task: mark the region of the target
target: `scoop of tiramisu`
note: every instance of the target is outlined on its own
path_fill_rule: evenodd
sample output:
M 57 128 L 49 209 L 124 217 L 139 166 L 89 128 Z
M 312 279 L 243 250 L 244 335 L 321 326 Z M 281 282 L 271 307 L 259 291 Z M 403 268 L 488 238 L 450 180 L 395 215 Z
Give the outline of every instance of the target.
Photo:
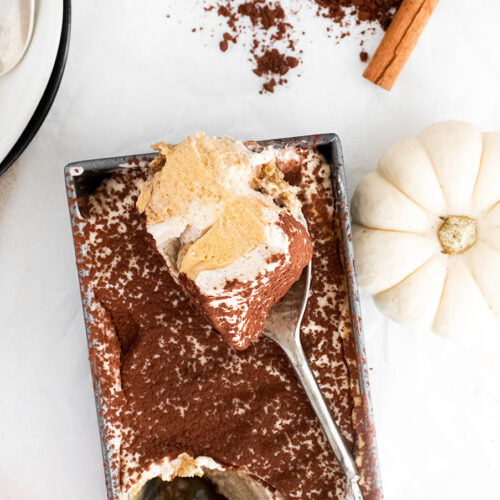
M 148 230 L 171 275 L 189 296 L 193 305 L 204 314 L 230 345 L 238 349 L 244 349 L 262 333 L 268 311 L 288 290 L 297 279 L 312 257 L 312 245 L 306 229 L 300 221 L 301 206 L 297 196 L 297 189 L 286 182 L 276 164 L 275 153 L 272 149 L 254 153 L 241 142 L 225 137 L 211 137 L 199 132 L 176 145 L 161 143 L 154 146 L 158 154 L 151 164 L 146 182 L 142 184 L 137 204 L 138 212 L 145 213 Z

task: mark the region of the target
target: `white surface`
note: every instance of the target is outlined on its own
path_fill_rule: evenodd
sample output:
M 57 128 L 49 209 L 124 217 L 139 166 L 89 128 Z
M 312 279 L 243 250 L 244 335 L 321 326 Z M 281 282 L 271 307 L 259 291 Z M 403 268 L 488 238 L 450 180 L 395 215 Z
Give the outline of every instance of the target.
M 46 122 L 27 151 L 8 174 L 0 179 L 0 354 L 0 498 L 20 500 L 104 500 L 104 479 L 62 171 L 68 161 L 145 151 L 150 143 L 159 139 L 175 141 L 200 128 L 214 134 L 228 133 L 241 138 L 263 138 L 336 131 L 343 142 L 350 191 L 365 172 L 373 168 L 386 145 L 403 136 L 412 134 L 434 121 L 453 118 L 470 120 L 483 129 L 500 129 L 500 101 L 499 2 L 442 0 L 419 45 L 391 94 L 360 78 L 363 67 L 358 57 L 359 48 L 352 38 L 335 45 L 312 20 L 309 37 L 302 40 L 305 53 L 301 79 L 290 76 L 291 87 L 278 89 L 274 95 L 258 96 L 258 80 L 251 74 L 245 52 L 233 47 L 224 55 L 217 52 L 218 39 L 190 31 L 195 21 L 176 22 L 176 11 L 188 19 L 203 19 L 197 2 L 170 2 L 125 0 L 76 0 L 73 6 L 73 28 L 70 55 L 60 92 Z M 468 344 L 447 342 L 425 331 L 408 331 L 385 319 L 363 294 L 363 309 L 383 479 L 387 500 L 463 500 L 498 497 L 497 475 L 500 468 L 500 332 L 477 332 L 476 341 Z M 367 47 L 371 54 L 380 36 L 371 37 Z
M 31 118 L 45 90 L 53 68 L 59 45 L 62 25 L 62 0 L 40 0 L 35 2 L 35 16 L 33 36 L 26 53 L 17 66 L 7 73 L 0 76 L 0 162 L 4 159 L 23 131 Z M 2 49 L 8 50 L 3 44 L 6 38 L 2 35 Z

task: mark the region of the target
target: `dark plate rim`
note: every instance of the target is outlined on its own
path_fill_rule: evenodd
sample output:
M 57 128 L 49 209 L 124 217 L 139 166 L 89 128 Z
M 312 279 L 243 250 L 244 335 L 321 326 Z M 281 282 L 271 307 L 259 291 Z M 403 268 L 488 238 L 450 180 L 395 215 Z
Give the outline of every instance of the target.
M 71 26 L 71 0 L 63 0 L 63 18 L 60 42 L 53 69 L 45 90 L 39 103 L 26 127 L 14 145 L 4 159 L 0 163 L 0 176 L 7 171 L 10 166 L 15 162 L 30 143 L 35 136 L 45 119 L 53 103 L 59 88 L 61 82 L 65 67 L 69 49 Z

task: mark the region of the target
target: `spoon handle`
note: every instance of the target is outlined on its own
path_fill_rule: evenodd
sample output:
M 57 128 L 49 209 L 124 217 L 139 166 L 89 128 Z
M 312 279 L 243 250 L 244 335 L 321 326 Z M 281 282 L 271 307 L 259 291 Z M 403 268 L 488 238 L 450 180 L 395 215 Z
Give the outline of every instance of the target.
M 294 337 L 295 341 L 287 343 L 284 349 L 306 393 L 319 420 L 324 433 L 338 461 L 343 469 L 346 476 L 349 490 L 347 498 L 350 500 L 363 500 L 357 481 L 358 477 L 354 460 L 343 439 L 331 415 L 310 367 L 302 347 L 298 333 Z

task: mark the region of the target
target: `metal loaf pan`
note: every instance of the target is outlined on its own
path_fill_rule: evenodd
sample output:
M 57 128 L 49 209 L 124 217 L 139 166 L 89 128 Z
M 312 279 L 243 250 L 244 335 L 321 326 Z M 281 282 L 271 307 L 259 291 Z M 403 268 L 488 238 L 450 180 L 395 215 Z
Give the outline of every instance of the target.
M 322 154 L 330 165 L 336 216 L 339 222 L 341 253 L 342 262 L 346 278 L 356 353 L 358 380 L 362 406 L 364 434 L 369 437 L 364 453 L 369 455 L 366 461 L 371 464 L 370 476 L 374 482 L 375 498 L 382 498 L 382 491 L 369 382 L 366 356 L 362 326 L 358 286 L 355 272 L 348 198 L 346 185 L 342 151 L 339 137 L 335 134 L 320 134 L 262 141 L 256 141 L 263 146 L 273 146 L 278 148 L 296 146 L 315 148 Z M 133 168 L 135 160 L 148 160 L 154 155 L 148 154 L 116 157 L 76 162 L 67 165 L 64 171 L 71 223 L 73 231 L 83 308 L 89 346 L 91 341 L 89 326 L 93 320 L 91 310 L 93 295 L 83 270 L 79 264 L 79 256 L 84 254 L 85 248 L 78 237 L 81 233 L 84 219 L 85 205 L 83 200 L 99 186 L 103 179 L 108 178 L 116 171 L 126 168 Z M 95 368 L 91 366 L 105 471 L 108 496 L 108 500 L 115 500 L 120 497 L 115 485 L 118 484 L 117 471 L 112 470 L 110 466 L 111 451 L 106 441 L 104 433 L 105 423 L 100 412 L 105 403 L 102 399 Z

